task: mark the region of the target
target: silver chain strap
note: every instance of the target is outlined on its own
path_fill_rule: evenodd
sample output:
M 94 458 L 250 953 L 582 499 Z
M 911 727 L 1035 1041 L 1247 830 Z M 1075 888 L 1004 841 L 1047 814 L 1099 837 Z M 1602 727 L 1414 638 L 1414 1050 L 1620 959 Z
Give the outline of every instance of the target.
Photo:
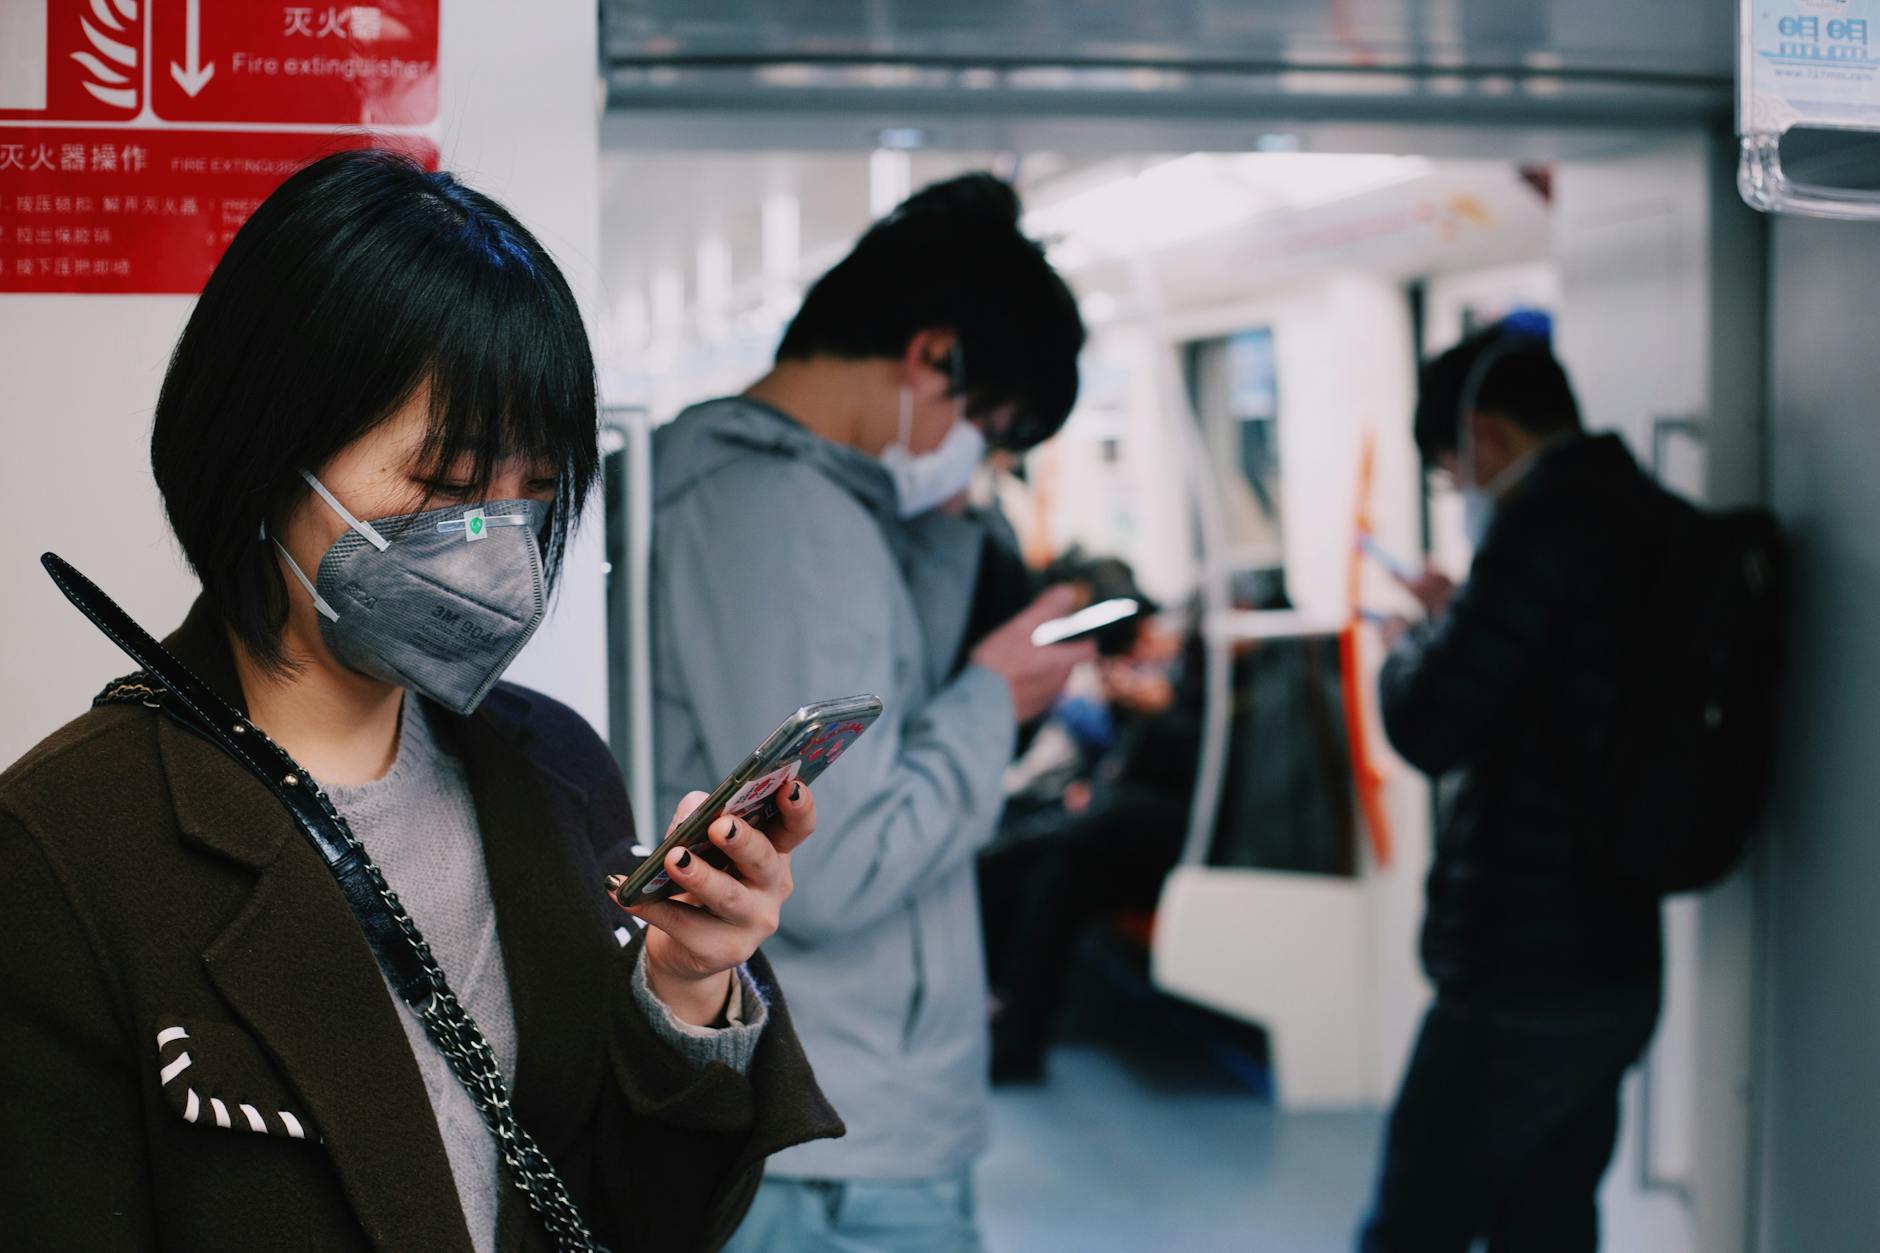
M 496 1141 L 504 1164 L 562 1253 L 608 1253 L 591 1235 L 580 1212 L 553 1165 L 519 1121 L 512 1106 L 509 1087 L 480 1028 L 450 988 L 446 976 L 417 927 L 367 851 L 325 793 L 296 762 L 295 772 L 341 833 L 349 849 L 357 851 L 365 875 L 405 937 L 427 977 L 432 993 L 424 1006 L 413 1006 L 428 1035 L 472 1100 Z M 166 692 L 141 673 L 114 682 L 94 703 L 141 703 L 155 707 Z

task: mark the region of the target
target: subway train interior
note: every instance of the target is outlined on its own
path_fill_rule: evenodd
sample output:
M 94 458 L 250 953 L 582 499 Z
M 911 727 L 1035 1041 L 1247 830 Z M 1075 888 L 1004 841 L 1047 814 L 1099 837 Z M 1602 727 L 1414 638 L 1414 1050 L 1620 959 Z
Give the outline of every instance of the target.
M 772 1241 L 731 1247 L 1098 1252 L 1595 1247 L 1465 1230 L 1457 1243 L 1394 1243 L 1374 1221 L 1396 1106 L 1440 990 L 1419 956 L 1433 866 L 1458 793 L 1399 753 L 1383 708 L 1398 619 L 1417 620 L 1425 565 L 1468 589 L 1480 530 L 1468 427 L 1442 469 L 1419 440 L 1434 358 L 1512 327 L 1564 370 L 1588 434 L 1615 435 L 1646 478 L 1707 511 L 1767 510 L 1781 529 L 1780 653 L 1753 830 L 1726 874 L 1662 897 L 1662 991 L 1649 1043 L 1621 1070 L 1613 1148 L 1597 1180 L 1597 1247 L 1628 1253 L 1852 1253 L 1879 1248 L 1880 842 L 1880 659 L 1869 630 L 1880 611 L 1880 172 L 1880 2 L 1869 0 L 1190 0 L 856 5 L 678 0 L 385 0 L 377 9 L 267 6 L 264 20 L 225 0 L 0 0 L 0 492 L 3 496 L 0 762 L 25 757 L 135 662 L 84 623 L 39 566 L 56 550 L 158 637 L 184 618 L 207 576 L 170 530 L 179 506 L 151 481 L 152 416 L 200 292 L 242 222 L 293 169 L 338 144 L 399 146 L 507 206 L 566 275 L 594 356 L 600 428 L 596 486 L 564 552 L 549 611 L 505 677 L 562 701 L 604 737 L 643 833 L 664 821 L 669 709 L 661 458 L 689 406 L 765 380 L 804 299 L 870 228 L 923 188 L 983 170 L 1017 192 L 1020 228 L 1069 289 L 1084 330 L 1074 407 L 1049 440 L 983 457 L 952 507 L 993 518 L 1036 585 L 1109 558 L 1150 615 L 1123 659 L 1188 736 L 1154 745 L 1181 783 L 1103 847 L 1102 878 L 1136 885 L 1072 916 L 1043 1046 L 997 1074 L 1001 979 L 986 997 L 995 1048 L 986 1145 L 967 1166 L 970 1243 Z M 1084 663 L 998 775 L 1007 807 L 988 846 L 1070 838 L 1120 732 L 1109 661 Z M 790 603 L 793 568 L 818 543 L 777 507 L 771 580 L 713 594 L 758 622 L 853 609 Z M 1012 880 L 996 859 L 979 863 L 985 941 L 1055 880 Z M 20 767 L 0 782 L 0 833 L 25 834 Z M 0 1191 L 0 1245 L 58 1248 L 4 1212 L 25 1194 Z M 308 59 L 370 56 L 429 31 L 422 62 Z M 953 372 L 972 392 L 971 334 L 946 326 Z M 200 1247 L 163 1219 L 129 1247 Z M 979 943 L 921 954 L 917 960 L 980 962 Z M 1492 348 L 1461 389 L 1478 396 L 1502 348 Z M 395 1248 L 367 1225 L 344 1248 Z M 743 561 L 678 576 L 709 586 Z M 775 960 L 792 1007 L 800 965 Z M 1629 739 L 1646 775 L 1660 746 Z M 38 1135 L 0 1114 L 0 1139 Z

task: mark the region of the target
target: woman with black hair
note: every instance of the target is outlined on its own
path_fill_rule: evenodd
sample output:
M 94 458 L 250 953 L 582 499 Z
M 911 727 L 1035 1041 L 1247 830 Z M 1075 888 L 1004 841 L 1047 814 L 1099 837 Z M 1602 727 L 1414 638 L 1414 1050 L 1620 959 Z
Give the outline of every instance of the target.
M 597 464 L 595 374 L 573 295 L 539 242 L 491 199 L 385 151 L 326 157 L 289 179 L 245 224 L 205 288 L 172 358 L 155 413 L 152 463 L 171 523 L 203 594 L 168 644 L 173 691 L 142 677 L 50 737 L 0 777 L 0 1035 L 13 1082 L 0 1147 L 0 1205 L 9 1246 L 60 1249 L 695 1250 L 721 1244 L 748 1205 L 769 1152 L 841 1131 L 809 1071 L 758 947 L 791 889 L 790 854 L 816 822 L 808 790 L 785 796 L 776 828 L 760 833 L 726 818 L 711 829 L 737 875 L 675 851 L 665 866 L 690 896 L 621 911 L 607 882 L 642 856 L 612 755 L 581 718 L 548 698 L 497 680 L 541 618 Z M 280 801 L 321 790 L 386 885 L 373 900 L 357 900 Z M 298 769 L 265 787 L 240 761 L 257 740 L 287 752 Z M 195 690 L 190 710 L 226 704 L 227 753 L 177 706 Z M 400 905 L 416 928 L 389 936 L 370 922 Z

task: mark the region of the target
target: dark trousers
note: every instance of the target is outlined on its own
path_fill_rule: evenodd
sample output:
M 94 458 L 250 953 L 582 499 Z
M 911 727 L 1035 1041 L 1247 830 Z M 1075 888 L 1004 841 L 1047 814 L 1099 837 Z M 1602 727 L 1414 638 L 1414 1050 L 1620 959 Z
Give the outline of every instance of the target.
M 1021 833 L 981 853 L 978 869 L 989 984 L 1006 1004 L 993 1029 L 995 1057 L 1023 1065 L 1039 1061 L 1048 1046 L 1079 934 L 1087 924 L 1111 910 L 1153 907 L 1168 872 L 1179 859 L 1187 821 L 1186 801 L 1155 791 L 1122 787 L 1100 791 L 1088 811 L 1078 815 L 1036 813 L 1014 823 Z
M 1613 1153 L 1619 1122 L 1619 1083 L 1650 1040 L 1660 1004 L 1656 985 L 1570 991 L 1499 993 L 1442 989 L 1426 1017 L 1387 1130 L 1376 1200 L 1359 1239 L 1360 1253 L 1465 1253 L 1477 1238 L 1486 1238 L 1489 1253 L 1589 1253 L 1599 1245 L 1596 1191 Z

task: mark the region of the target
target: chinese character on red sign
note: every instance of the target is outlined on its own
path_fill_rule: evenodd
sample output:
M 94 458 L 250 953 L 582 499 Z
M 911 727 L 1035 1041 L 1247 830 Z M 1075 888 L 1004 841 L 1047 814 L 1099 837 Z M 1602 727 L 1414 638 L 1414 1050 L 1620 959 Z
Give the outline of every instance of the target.
M 296 170 L 323 154 L 368 142 L 405 151 L 433 170 L 438 151 L 427 139 L 308 133 L 207 132 L 138 128 L 95 129 L 0 127 L 0 292 L 198 293 L 240 226 L 267 195 Z
M 439 0 L 380 0 L 372 5 L 268 3 L 255 0 L 164 0 L 152 16 L 152 105 L 161 119 L 189 123 L 224 121 L 350 125 L 424 125 L 437 118 Z

